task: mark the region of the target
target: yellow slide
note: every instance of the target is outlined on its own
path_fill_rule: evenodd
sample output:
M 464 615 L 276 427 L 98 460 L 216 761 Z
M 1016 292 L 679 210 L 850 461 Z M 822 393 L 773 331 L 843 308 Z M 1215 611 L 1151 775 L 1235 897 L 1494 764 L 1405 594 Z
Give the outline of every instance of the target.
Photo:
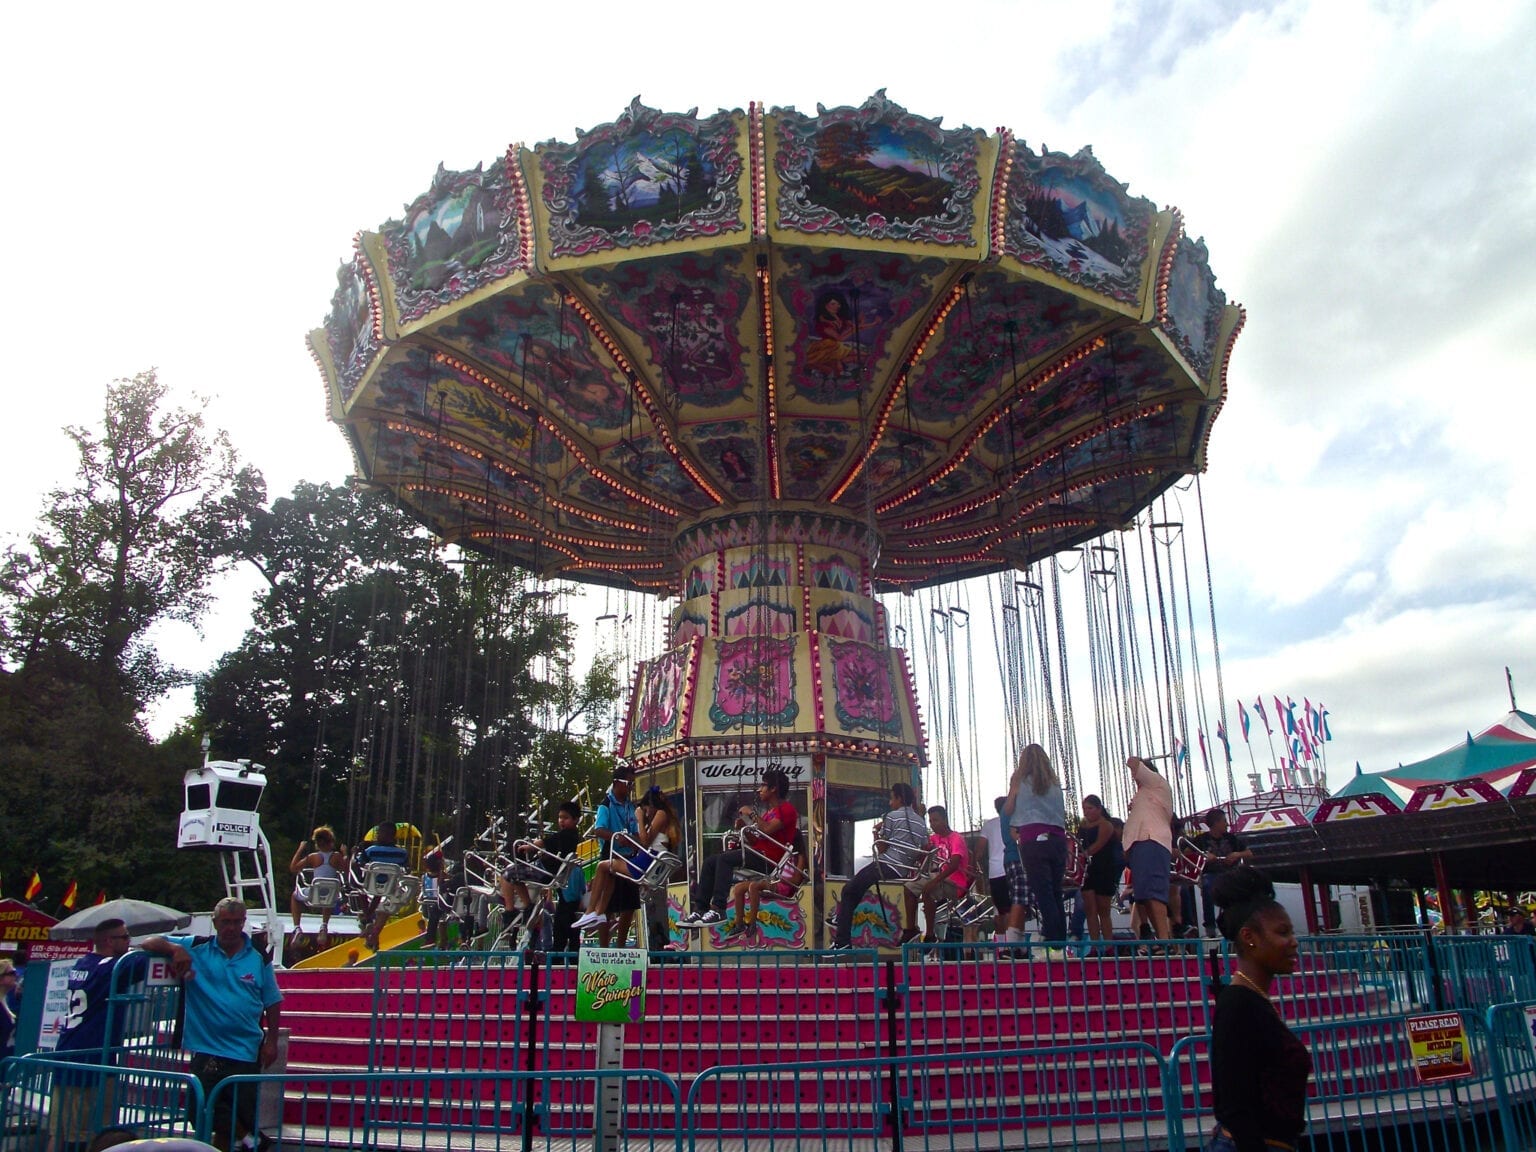
M 361 937 L 352 937 L 324 951 L 308 957 L 293 966 L 295 970 L 338 968 L 364 963 L 374 955 L 374 951 L 368 948 Z M 380 952 L 404 945 L 415 939 L 425 931 L 425 921 L 416 911 L 385 923 L 380 933 Z

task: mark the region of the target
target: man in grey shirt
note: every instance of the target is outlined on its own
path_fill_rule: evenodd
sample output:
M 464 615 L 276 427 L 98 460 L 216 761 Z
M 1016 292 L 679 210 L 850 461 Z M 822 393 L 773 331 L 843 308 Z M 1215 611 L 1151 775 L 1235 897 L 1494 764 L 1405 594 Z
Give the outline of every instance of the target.
M 928 830 L 924 817 L 916 810 L 916 798 L 912 786 L 901 781 L 891 787 L 891 809 L 880 824 L 880 848 L 874 861 L 860 870 L 843 888 L 838 909 L 833 949 L 850 948 L 854 914 L 868 889 L 882 879 L 909 878 L 912 870 L 928 848 Z M 903 931 L 903 942 L 916 935 L 915 925 Z

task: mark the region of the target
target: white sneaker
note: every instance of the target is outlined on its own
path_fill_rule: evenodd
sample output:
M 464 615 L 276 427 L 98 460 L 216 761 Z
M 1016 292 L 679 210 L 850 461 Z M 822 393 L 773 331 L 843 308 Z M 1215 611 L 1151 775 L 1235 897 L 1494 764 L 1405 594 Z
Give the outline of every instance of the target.
M 588 912 L 572 923 L 573 930 L 581 931 L 604 924 L 608 921 L 605 913 Z

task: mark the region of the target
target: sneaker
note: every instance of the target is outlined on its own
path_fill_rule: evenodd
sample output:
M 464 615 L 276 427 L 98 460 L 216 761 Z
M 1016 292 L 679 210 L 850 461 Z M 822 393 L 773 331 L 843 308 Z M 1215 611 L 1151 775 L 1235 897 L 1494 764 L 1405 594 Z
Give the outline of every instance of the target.
M 711 908 L 702 913 L 696 914 L 685 923 L 680 921 L 678 926 L 695 931 L 723 924 L 725 920 L 724 914 Z
M 593 912 L 588 912 L 573 922 L 572 928 L 577 931 L 582 931 L 605 924 L 607 920 L 606 914 Z
M 853 946 L 849 943 L 840 943 L 834 942 L 828 946 L 828 951 L 851 951 Z
M 838 911 L 834 909 L 826 914 L 823 921 L 827 926 L 836 929 L 838 922 Z
M 1045 950 L 1045 955 L 1048 960 L 1060 960 L 1065 958 L 1066 954 L 1063 948 L 1050 947 Z
M 751 927 L 743 921 L 734 921 L 730 926 L 724 929 L 720 936 L 721 943 L 732 941 L 746 937 Z

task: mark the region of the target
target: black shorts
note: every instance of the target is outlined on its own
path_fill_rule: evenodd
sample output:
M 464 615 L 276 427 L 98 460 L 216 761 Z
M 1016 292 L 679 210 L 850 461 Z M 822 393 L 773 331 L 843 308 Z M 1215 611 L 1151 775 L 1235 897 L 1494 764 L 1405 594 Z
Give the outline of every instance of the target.
M 612 889 L 607 908 L 608 914 L 613 915 L 637 911 L 640 906 L 639 886 L 635 883 L 617 873 L 623 866 L 622 862 L 615 860 L 614 865 L 614 875 L 612 879 Z
M 989 878 L 989 890 L 994 906 L 999 914 L 1007 914 L 1013 906 L 1012 890 L 1009 878 L 1006 876 Z
M 1107 849 L 1091 857 L 1085 875 L 1082 888 L 1086 891 L 1103 896 L 1115 896 L 1124 865 Z

